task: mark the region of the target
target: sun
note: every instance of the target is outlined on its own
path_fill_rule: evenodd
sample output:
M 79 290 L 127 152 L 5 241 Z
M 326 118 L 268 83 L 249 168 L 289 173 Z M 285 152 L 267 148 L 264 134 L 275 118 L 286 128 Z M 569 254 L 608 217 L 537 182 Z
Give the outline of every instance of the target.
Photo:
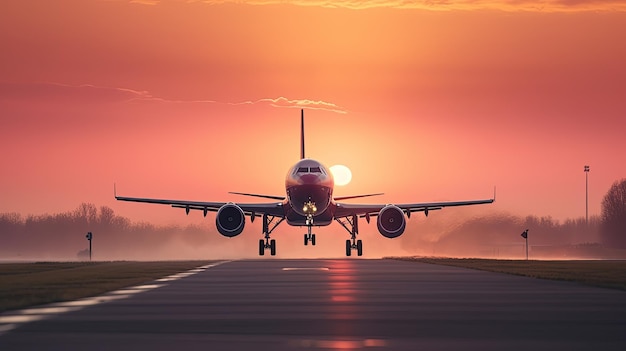
M 352 174 L 349 168 L 343 165 L 335 165 L 330 167 L 330 170 L 333 175 L 335 182 L 335 184 L 339 186 L 343 186 L 349 184 L 352 178 Z

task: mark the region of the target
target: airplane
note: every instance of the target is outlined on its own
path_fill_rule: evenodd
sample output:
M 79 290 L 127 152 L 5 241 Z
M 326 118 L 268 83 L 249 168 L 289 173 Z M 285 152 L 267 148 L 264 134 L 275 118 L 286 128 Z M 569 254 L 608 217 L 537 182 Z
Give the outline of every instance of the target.
M 328 168 L 318 161 L 305 157 L 304 126 L 304 110 L 301 110 L 301 131 L 300 160 L 288 170 L 285 182 L 285 196 L 279 196 L 234 192 L 229 193 L 273 200 L 273 202 L 255 203 L 211 202 L 129 197 L 118 196 L 114 187 L 115 200 L 169 205 L 175 208 L 184 208 L 187 214 L 192 210 L 201 210 L 206 218 L 207 212 L 216 212 L 216 226 L 219 233 L 227 237 L 234 237 L 242 233 L 247 215 L 252 223 L 259 216 L 262 220 L 262 233 L 264 238 L 259 240 L 259 255 L 263 256 L 268 248 L 272 256 L 276 255 L 276 241 L 269 236 L 285 220 L 290 226 L 307 227 L 307 231 L 304 235 L 304 245 L 316 245 L 316 237 L 312 231 L 313 227 L 328 226 L 334 221 L 338 222 L 350 235 L 345 244 L 346 256 L 351 256 L 354 249 L 359 257 L 363 254 L 362 240 L 356 238 L 359 232 L 358 219 L 363 217 L 369 224 L 372 217 L 377 217 L 377 227 L 380 234 L 388 238 L 396 238 L 404 233 L 406 226 L 406 219 L 414 212 L 423 212 L 427 217 L 430 211 L 443 209 L 445 207 L 487 204 L 495 202 L 495 189 L 493 198 L 480 200 L 432 202 L 397 204 L 354 204 L 339 201 L 381 195 L 383 193 L 333 197 L 334 179 Z

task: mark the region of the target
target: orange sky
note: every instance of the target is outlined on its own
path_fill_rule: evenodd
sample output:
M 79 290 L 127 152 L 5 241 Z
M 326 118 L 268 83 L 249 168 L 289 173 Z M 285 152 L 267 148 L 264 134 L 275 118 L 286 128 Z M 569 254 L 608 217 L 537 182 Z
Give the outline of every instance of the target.
M 185 218 L 184 211 L 153 205 L 114 202 L 113 181 L 122 195 L 202 200 L 248 200 L 227 194 L 228 190 L 283 195 L 285 172 L 298 159 L 299 107 L 307 107 L 307 154 L 329 166 L 341 162 L 353 170 L 352 184 L 335 190 L 336 195 L 386 192 L 377 202 L 402 202 L 490 198 L 494 184 L 499 188 L 497 204 L 480 209 L 563 219 L 584 216 L 585 164 L 590 164 L 590 214 L 600 214 L 600 200 L 613 182 L 626 177 L 626 40 L 626 6 L 620 1 L 549 1 L 535 2 L 513 1 L 461 1 L 445 6 L 433 2 L 355 1 L 335 2 L 334 8 L 320 6 L 314 1 L 124 1 L 68 0 L 37 2 L 10 0 L 0 2 L 0 145 L 3 152 L 0 179 L 0 212 L 39 214 L 73 210 L 81 201 L 112 207 L 118 214 L 155 223 L 185 223 L 202 220 L 201 213 Z

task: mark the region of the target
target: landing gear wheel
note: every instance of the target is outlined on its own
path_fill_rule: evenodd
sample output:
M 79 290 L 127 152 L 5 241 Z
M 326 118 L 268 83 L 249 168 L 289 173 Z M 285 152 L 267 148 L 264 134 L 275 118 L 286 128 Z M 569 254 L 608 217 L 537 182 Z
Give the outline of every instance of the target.
M 260 238 L 259 245 L 259 255 L 262 256 L 264 255 L 265 249 L 265 240 L 261 239 Z
M 352 248 L 351 242 L 350 240 L 346 240 L 346 256 L 351 256 L 351 252 Z
M 316 245 L 316 239 L 315 234 L 312 234 L 311 237 L 311 243 L 313 246 Z
M 276 243 L 274 239 L 270 240 L 270 254 L 273 256 L 275 256 L 276 252 Z
M 362 256 L 362 242 L 361 240 L 357 240 L 357 245 L 356 243 L 357 249 L 357 254 L 358 256 Z
M 309 244 L 308 243 L 309 239 L 307 234 L 304 234 L 304 244 L 305 246 Z

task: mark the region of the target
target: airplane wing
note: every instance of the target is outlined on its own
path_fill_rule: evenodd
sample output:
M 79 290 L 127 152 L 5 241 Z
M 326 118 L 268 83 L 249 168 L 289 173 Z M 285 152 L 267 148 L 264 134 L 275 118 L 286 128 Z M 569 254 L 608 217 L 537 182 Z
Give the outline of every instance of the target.
M 203 210 L 206 217 L 207 212 L 217 212 L 220 207 L 230 202 L 205 202 L 181 200 L 158 199 L 146 198 L 124 197 L 115 195 L 116 200 L 123 201 L 148 203 L 168 205 L 177 208 L 184 208 L 188 214 L 190 210 Z M 239 206 L 247 215 L 256 214 L 254 215 L 266 214 L 278 217 L 284 217 L 284 211 L 282 202 L 273 202 L 271 203 L 233 203 Z
M 372 194 L 354 195 L 350 196 L 334 197 L 334 200 L 338 201 L 350 199 L 358 198 L 375 196 L 384 195 L 384 193 L 374 193 L 376 194 Z
M 286 198 L 283 196 L 268 195 L 258 194 L 249 193 L 235 192 L 230 192 L 228 193 L 232 194 L 255 197 L 266 198 L 270 199 L 283 201 Z
M 459 201 L 435 202 L 401 204 L 393 204 L 408 214 L 415 212 L 419 212 L 423 211 L 427 215 L 429 210 L 439 210 L 445 207 L 462 206 L 484 204 L 493 203 L 495 200 L 495 196 L 491 199 Z M 386 204 L 360 204 L 338 203 L 334 217 L 339 218 L 357 215 L 362 217 L 377 216 L 381 209 L 388 205 Z

